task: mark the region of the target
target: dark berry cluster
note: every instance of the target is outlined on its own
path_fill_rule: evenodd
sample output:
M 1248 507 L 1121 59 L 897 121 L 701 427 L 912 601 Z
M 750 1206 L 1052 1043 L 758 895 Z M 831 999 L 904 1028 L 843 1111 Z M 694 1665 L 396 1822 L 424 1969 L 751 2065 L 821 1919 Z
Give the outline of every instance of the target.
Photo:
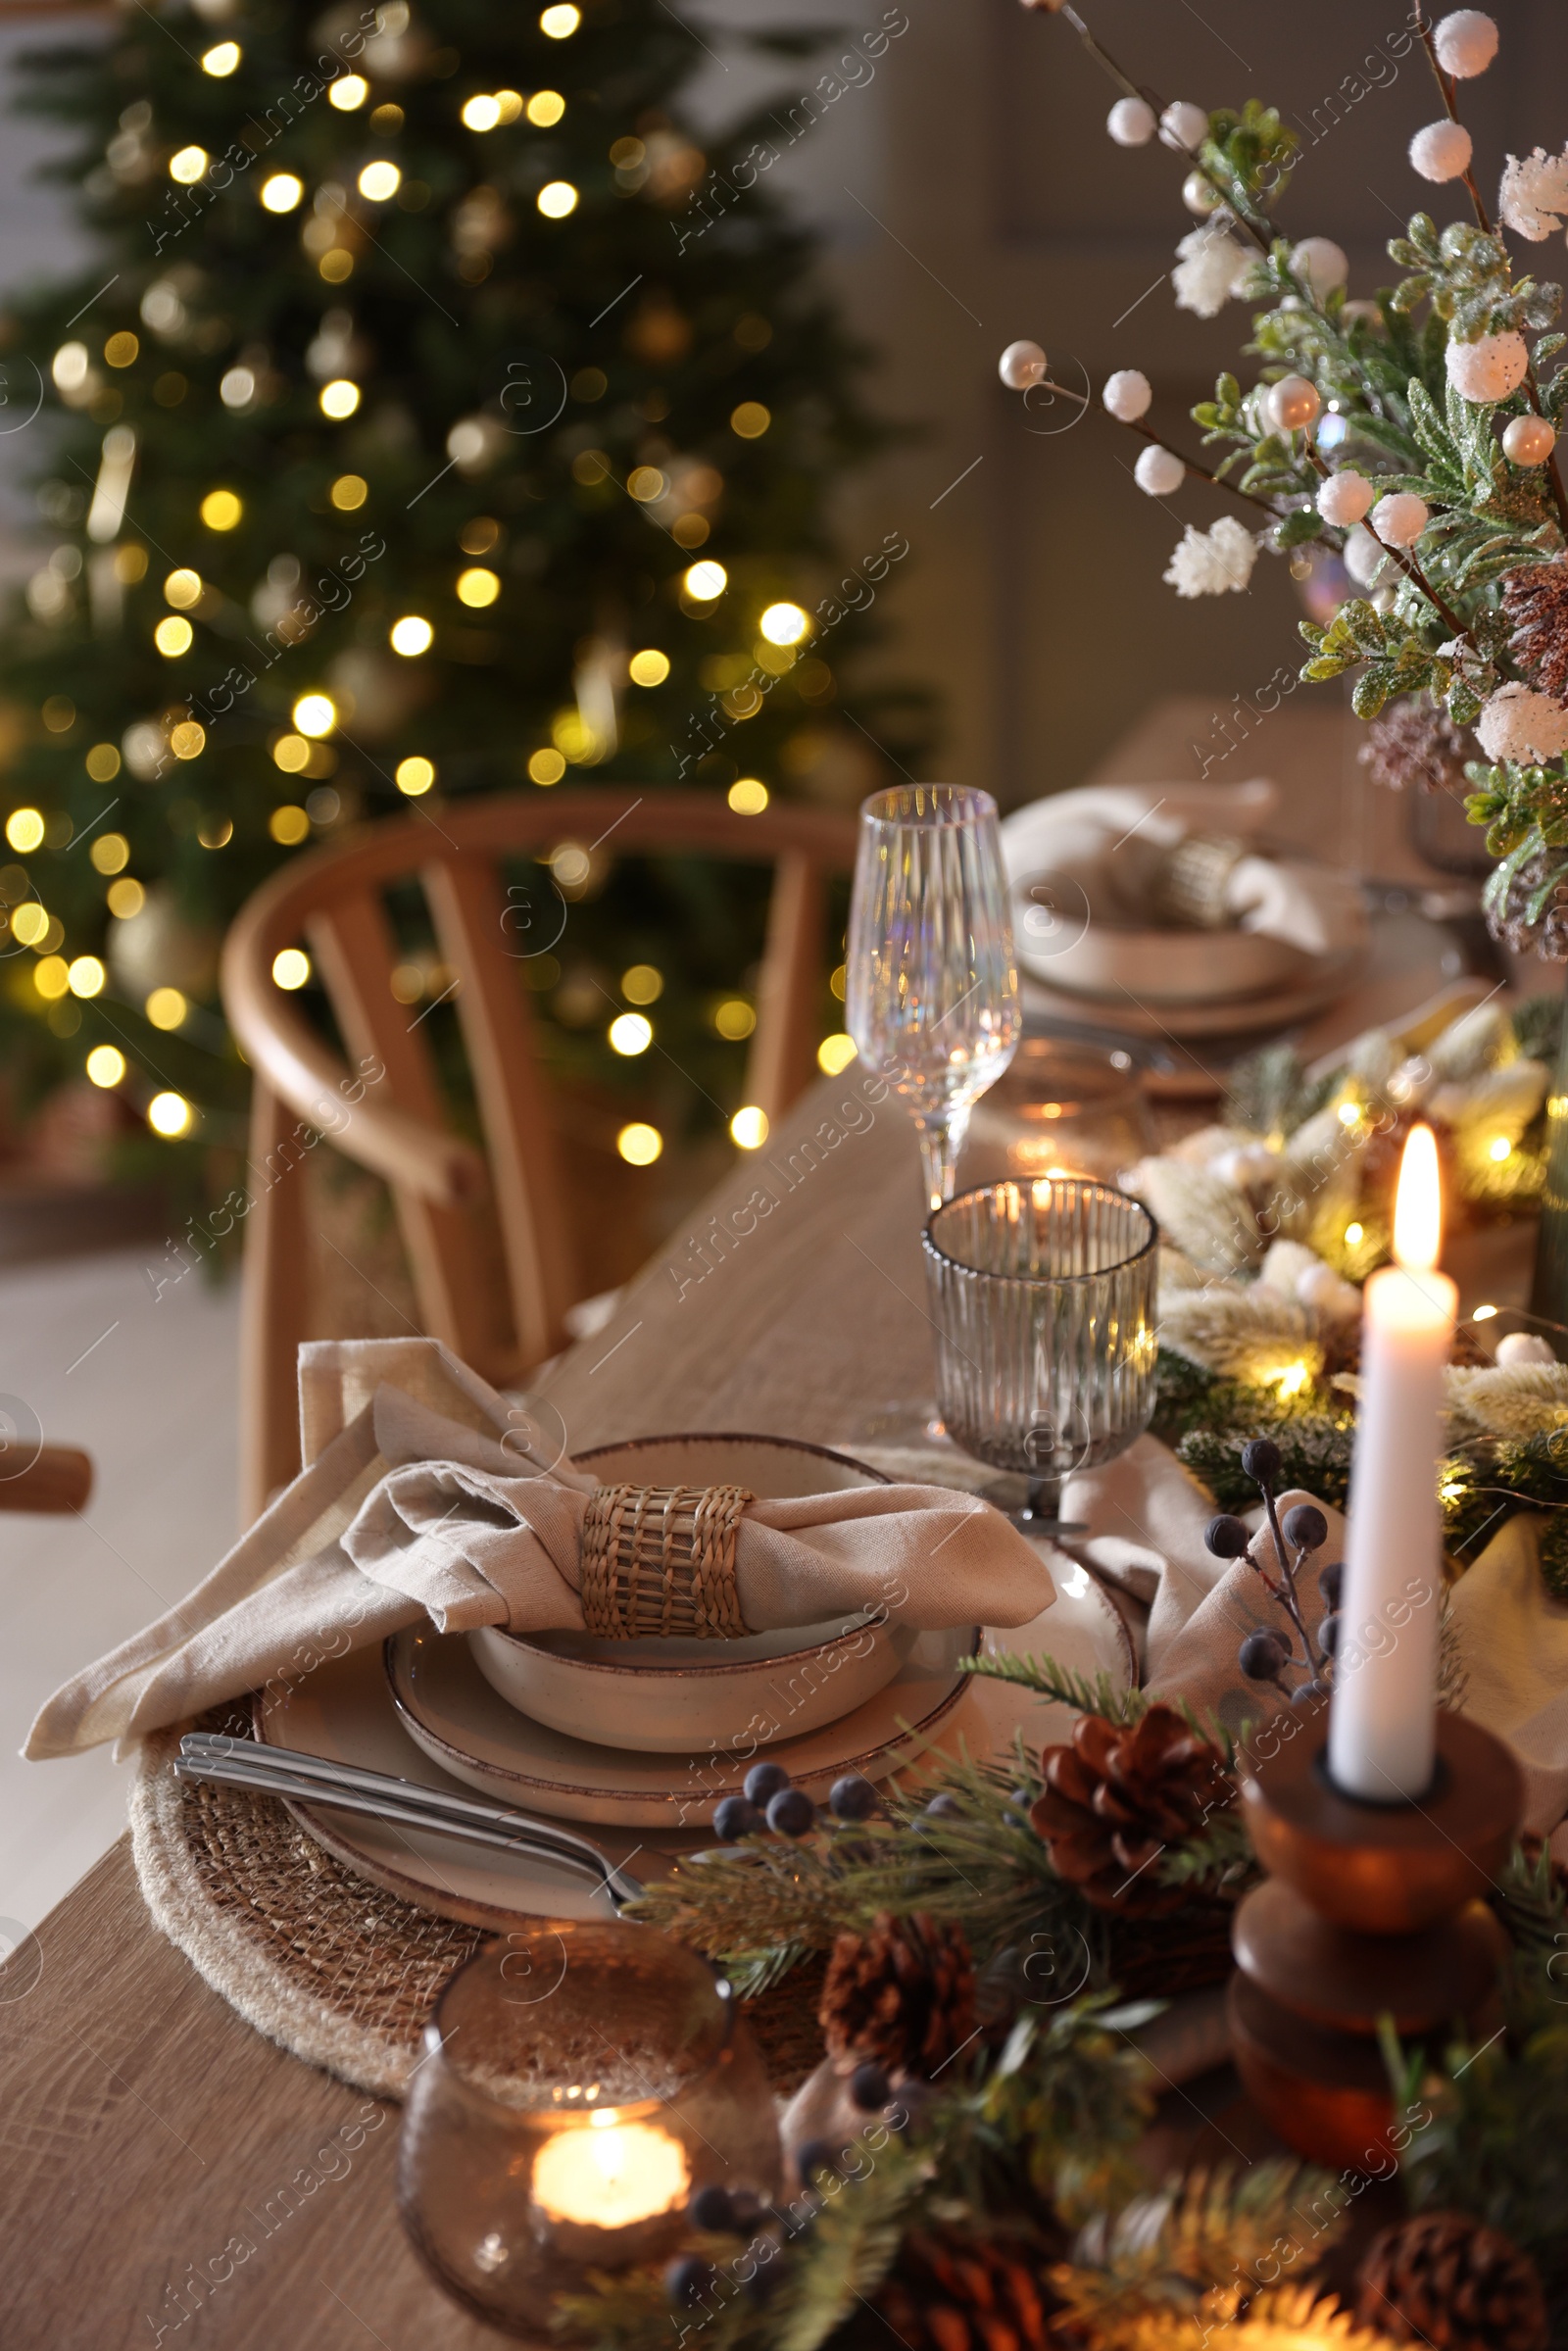
M 735 1842 L 767 1830 L 795 1840 L 807 1837 L 818 1823 L 818 1808 L 805 1790 L 794 1786 L 788 1772 L 774 1760 L 755 1764 L 745 1777 L 744 1793 L 725 1796 L 713 1810 L 713 1833 L 724 1842 Z M 830 1814 L 840 1823 L 864 1823 L 879 1808 L 875 1787 L 860 1774 L 847 1774 L 833 1784 L 828 1800 Z
M 1248 1679 L 1275 1686 L 1293 1703 L 1312 1706 L 1328 1696 L 1339 1632 L 1343 1564 L 1325 1564 L 1318 1573 L 1319 1590 L 1330 1612 L 1319 1622 L 1314 1642 L 1304 1617 L 1299 1577 L 1309 1558 L 1327 1543 L 1329 1527 L 1322 1511 L 1311 1503 L 1298 1503 L 1280 1517 L 1275 1500 L 1282 1463 L 1279 1448 L 1270 1439 L 1250 1440 L 1242 1452 L 1242 1469 L 1260 1488 L 1279 1574 L 1252 1555 L 1253 1539 L 1241 1519 L 1228 1514 L 1217 1515 L 1205 1529 L 1205 1546 L 1218 1558 L 1248 1560 L 1285 1615 L 1300 1643 L 1299 1650 L 1285 1628 L 1260 1628 L 1246 1636 L 1239 1649 L 1239 1668 Z M 1294 1685 L 1285 1677 L 1291 1669 L 1304 1677 Z

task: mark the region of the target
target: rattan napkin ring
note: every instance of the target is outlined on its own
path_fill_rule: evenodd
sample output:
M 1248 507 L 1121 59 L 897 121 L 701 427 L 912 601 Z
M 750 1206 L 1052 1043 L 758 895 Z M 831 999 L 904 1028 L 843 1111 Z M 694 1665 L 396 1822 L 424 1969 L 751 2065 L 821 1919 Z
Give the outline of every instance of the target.
M 664 1637 L 732 1639 L 751 1633 L 740 1610 L 735 1570 L 737 1527 L 747 1505 L 756 1498 L 748 1490 L 734 1485 L 643 1487 L 621 1484 L 598 1487 L 588 1502 L 582 1526 L 580 1594 L 586 1632 L 600 1638 Z

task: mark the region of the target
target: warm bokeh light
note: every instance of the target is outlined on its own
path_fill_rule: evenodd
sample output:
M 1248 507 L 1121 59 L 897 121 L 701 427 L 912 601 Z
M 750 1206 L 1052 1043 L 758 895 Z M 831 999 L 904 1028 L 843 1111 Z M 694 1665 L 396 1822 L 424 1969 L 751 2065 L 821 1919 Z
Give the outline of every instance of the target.
M 792 602 L 778 602 L 766 608 L 760 617 L 760 626 L 762 636 L 771 644 L 778 646 L 792 646 L 802 641 L 807 635 L 810 625 L 808 616 L 800 606 Z
M 153 989 L 144 1002 L 144 1011 L 149 1024 L 162 1031 L 175 1031 L 183 1023 L 189 1008 L 187 998 L 179 989 L 168 985 Z
M 89 853 L 92 865 L 102 875 L 109 876 L 122 871 L 129 858 L 129 844 L 125 835 L 117 831 L 99 835 L 93 840 Z
M 44 820 L 40 811 L 30 807 L 23 807 L 14 810 L 6 820 L 5 837 L 10 847 L 21 854 L 27 854 L 37 849 L 42 843 L 44 836 Z
M 528 122 L 536 127 L 551 127 L 562 120 L 565 111 L 565 102 L 563 94 L 551 89 L 542 89 L 530 95 L 525 110 Z
M 224 41 L 206 51 L 200 61 L 203 72 L 216 78 L 224 78 L 232 74 L 240 64 L 242 52 L 238 44 L 232 41 Z
M 37 993 L 47 1002 L 56 1002 L 65 997 L 70 989 L 69 969 L 65 959 L 57 954 L 49 954 L 33 966 L 32 977 Z
M 1409 1272 L 1428 1272 L 1436 1267 L 1442 1243 L 1442 1205 L 1437 1144 L 1431 1127 L 1419 1123 L 1408 1135 L 1401 1162 L 1394 1214 L 1394 1254 L 1397 1263 Z
M 132 919 L 141 912 L 145 903 L 145 890 L 140 882 L 129 876 L 122 876 L 112 883 L 106 895 L 106 901 L 110 914 L 116 919 L 125 921 Z
M 764 811 L 770 802 L 766 786 L 757 777 L 738 778 L 727 791 L 727 803 L 732 811 L 746 815 L 756 815 Z
M 621 974 L 620 991 L 629 1004 L 642 1006 L 656 1003 L 662 993 L 664 984 L 662 973 L 656 967 L 646 963 L 639 963 L 631 966 Z
M 156 1133 L 167 1139 L 177 1139 L 188 1132 L 194 1120 L 191 1104 L 175 1091 L 164 1091 L 156 1095 L 149 1103 L 146 1114 L 148 1126 Z
M 634 1166 L 649 1166 L 660 1157 L 663 1148 L 663 1138 L 657 1128 L 644 1122 L 633 1122 L 623 1127 L 616 1136 L 616 1149 L 620 1158 Z
M 608 1027 L 608 1038 L 612 1050 L 619 1055 L 631 1057 L 646 1052 L 652 1043 L 654 1034 L 651 1022 L 642 1013 L 628 1012 L 616 1016 Z
M 312 967 L 309 955 L 301 949 L 291 947 L 281 951 L 274 956 L 271 967 L 271 975 L 275 984 L 284 991 L 292 992 L 303 988 L 311 978 Z
M 11 926 L 13 935 L 22 945 L 36 948 L 41 946 L 50 931 L 52 919 L 40 902 L 28 900 L 17 906 L 12 913 Z
M 712 1024 L 717 1034 L 728 1041 L 740 1041 L 750 1036 L 757 1027 L 757 1016 L 753 1004 L 742 997 L 722 1000 L 713 1009 Z
M 495 603 L 501 592 L 501 579 L 495 571 L 482 566 L 474 566 L 464 570 L 458 577 L 456 589 L 459 600 L 466 606 L 472 609 L 483 609 Z
M 746 1105 L 736 1111 L 729 1124 L 730 1137 L 740 1149 L 749 1151 L 759 1149 L 765 1143 L 769 1130 L 769 1123 L 764 1112 L 758 1105 Z
M 537 209 L 548 219 L 564 219 L 574 210 L 578 201 L 578 191 L 571 182 L 555 179 L 540 189 L 537 199 Z
M 1494 1303 L 1484 1303 L 1479 1305 L 1474 1309 L 1471 1319 L 1478 1322 L 1494 1318 L 1500 1309 Z
M 225 532 L 234 528 L 242 518 L 243 507 L 239 496 L 226 489 L 216 489 L 205 496 L 199 509 L 201 519 L 206 526 L 216 532 Z
M 104 359 L 111 367 L 120 369 L 132 366 L 139 355 L 140 346 L 139 339 L 133 332 L 122 330 L 110 335 L 104 344 Z
M 207 170 L 210 159 L 206 150 L 192 143 L 180 149 L 172 156 L 169 166 L 170 176 L 178 184 L 191 185 L 199 181 Z
M 668 486 L 665 475 L 657 467 L 650 465 L 639 465 L 628 474 L 626 486 L 631 497 L 641 503 L 647 504 L 656 502 L 663 497 Z
M 368 484 L 365 478 L 355 473 L 347 473 L 335 479 L 329 491 L 330 502 L 340 512 L 355 512 L 366 503 L 368 495 Z
M 837 1032 L 823 1039 L 818 1047 L 816 1058 L 819 1068 L 827 1075 L 838 1075 L 857 1058 L 857 1048 L 853 1039 L 847 1033 Z
M 1344 1236 L 1347 1246 L 1356 1248 L 1364 1238 L 1364 1228 L 1358 1220 L 1347 1225 Z
M 165 600 L 177 610 L 189 610 L 198 604 L 204 591 L 204 585 L 199 573 L 187 567 L 180 567 L 171 572 L 166 578 L 164 585 Z
M 742 439 L 756 439 L 766 433 L 772 420 L 770 411 L 760 402 L 747 401 L 739 404 L 732 413 L 730 418 L 731 429 Z
M 564 775 L 566 762 L 559 751 L 547 747 L 536 751 L 530 756 L 527 765 L 530 779 L 542 786 L 552 786 L 560 782 Z
M 400 791 L 409 797 L 419 797 L 431 790 L 436 778 L 436 769 L 432 760 L 420 756 L 413 756 L 401 760 L 395 772 L 395 780 Z
M 656 687 L 668 678 L 671 664 L 666 655 L 658 649 L 643 649 L 633 655 L 628 665 L 629 676 L 636 685 L 649 688 Z
M 723 594 L 728 582 L 727 572 L 722 564 L 713 560 L 703 560 L 691 565 L 686 571 L 683 584 L 687 594 L 696 602 L 712 602 Z
M 337 709 L 331 698 L 320 692 L 313 692 L 300 697 L 295 703 L 291 713 L 295 729 L 303 736 L 318 739 L 330 733 L 337 721 Z
M 97 782 L 110 782 L 119 774 L 122 761 L 118 746 L 108 743 L 92 745 L 85 756 L 84 764 L 88 777 Z
M 68 981 L 71 992 L 79 998 L 92 999 L 101 993 L 107 981 L 106 967 L 100 959 L 90 955 L 73 958 L 68 968 Z
M 97 1087 L 107 1090 L 116 1086 L 124 1078 L 127 1064 L 123 1055 L 115 1046 L 99 1045 L 90 1050 L 85 1058 L 85 1072 L 90 1082 Z
M 1508 1158 L 1511 1154 L 1513 1147 L 1509 1139 L 1504 1136 L 1498 1136 L 1492 1139 L 1488 1147 L 1488 1155 L 1494 1162 L 1500 1163 Z
M 205 749 L 207 739 L 205 730 L 197 720 L 185 719 L 176 723 L 170 733 L 170 746 L 176 759 L 187 761 L 198 758 Z
M 578 6 L 567 4 L 567 0 L 558 0 L 558 4 L 546 6 L 539 19 L 540 27 L 547 37 L 559 40 L 567 38 L 576 31 L 581 21 L 581 12 Z
M 389 159 L 375 159 L 365 166 L 360 172 L 358 182 L 360 193 L 368 200 L 374 202 L 388 202 L 396 193 L 402 179 L 401 169 Z
M 270 175 L 261 185 L 259 193 L 262 206 L 274 215 L 287 214 L 298 206 L 304 195 L 304 183 L 297 175 L 287 172 L 278 172 Z
M 305 737 L 297 733 L 288 733 L 278 738 L 272 746 L 271 756 L 276 766 L 285 773 L 298 773 L 304 771 L 310 761 L 312 747 Z
M 348 378 L 335 378 L 322 386 L 319 396 L 319 405 L 323 414 L 331 419 L 342 420 L 352 416 L 360 405 L 361 395 L 359 386 Z
M 369 84 L 362 75 L 348 74 L 339 77 L 328 86 L 329 103 L 339 111 L 354 111 L 363 105 L 369 93 Z
M 295 847 L 306 839 L 310 830 L 310 819 L 305 808 L 293 804 L 283 804 L 272 810 L 269 820 L 269 831 L 271 838 L 281 846 Z
M 194 639 L 194 632 L 189 621 L 181 616 L 172 614 L 160 621 L 154 631 L 154 642 L 159 652 L 167 658 L 176 658 L 188 651 Z
M 481 133 L 490 131 L 500 123 L 502 111 L 499 100 L 494 95 L 478 94 L 468 99 L 461 110 L 461 119 L 465 126 L 473 131 Z
M 389 632 L 389 641 L 395 652 L 406 658 L 416 658 L 428 650 L 433 640 L 433 630 L 429 621 L 420 615 L 409 614 L 396 619 Z

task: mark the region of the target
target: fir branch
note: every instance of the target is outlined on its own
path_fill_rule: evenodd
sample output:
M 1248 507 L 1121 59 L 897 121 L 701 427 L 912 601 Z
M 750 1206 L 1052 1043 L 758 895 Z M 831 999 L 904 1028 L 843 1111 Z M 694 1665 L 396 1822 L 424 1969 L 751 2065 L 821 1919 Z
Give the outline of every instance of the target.
M 1108 1673 L 1102 1671 L 1091 1681 L 1073 1668 L 1062 1666 L 1048 1654 L 1037 1658 L 1004 1651 L 967 1657 L 960 1660 L 959 1671 L 977 1677 L 997 1680 L 1030 1690 L 1047 1701 L 1064 1704 L 1081 1712 L 1098 1714 L 1121 1725 L 1137 1722 L 1150 1702 L 1139 1689 L 1119 1690 Z
M 790 2263 L 783 2287 L 769 2311 L 766 2333 L 770 2351 L 813 2351 L 881 2285 L 895 2260 L 912 2210 L 933 2170 L 930 2155 L 911 2151 L 895 2139 L 878 2153 L 873 2167 L 845 2181 L 826 2200 L 811 2229 L 810 2258 Z

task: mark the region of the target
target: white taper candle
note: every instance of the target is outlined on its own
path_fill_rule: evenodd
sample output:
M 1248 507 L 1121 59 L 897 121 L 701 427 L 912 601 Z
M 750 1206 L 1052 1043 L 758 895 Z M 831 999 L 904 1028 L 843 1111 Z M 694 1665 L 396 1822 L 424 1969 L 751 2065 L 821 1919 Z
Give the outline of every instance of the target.
M 1395 1216 L 1395 1264 L 1375 1273 L 1365 1286 L 1359 1406 L 1349 1491 L 1348 1543 L 1328 1750 L 1330 1776 L 1343 1790 L 1370 1801 L 1396 1802 L 1423 1795 L 1434 1776 L 1440 1620 L 1442 1533 L 1437 1482 L 1444 1374 L 1454 1331 L 1457 1295 L 1454 1283 L 1435 1269 L 1441 1244 L 1441 1202 L 1436 1146 L 1430 1128 L 1417 1126 L 1406 1141 Z

